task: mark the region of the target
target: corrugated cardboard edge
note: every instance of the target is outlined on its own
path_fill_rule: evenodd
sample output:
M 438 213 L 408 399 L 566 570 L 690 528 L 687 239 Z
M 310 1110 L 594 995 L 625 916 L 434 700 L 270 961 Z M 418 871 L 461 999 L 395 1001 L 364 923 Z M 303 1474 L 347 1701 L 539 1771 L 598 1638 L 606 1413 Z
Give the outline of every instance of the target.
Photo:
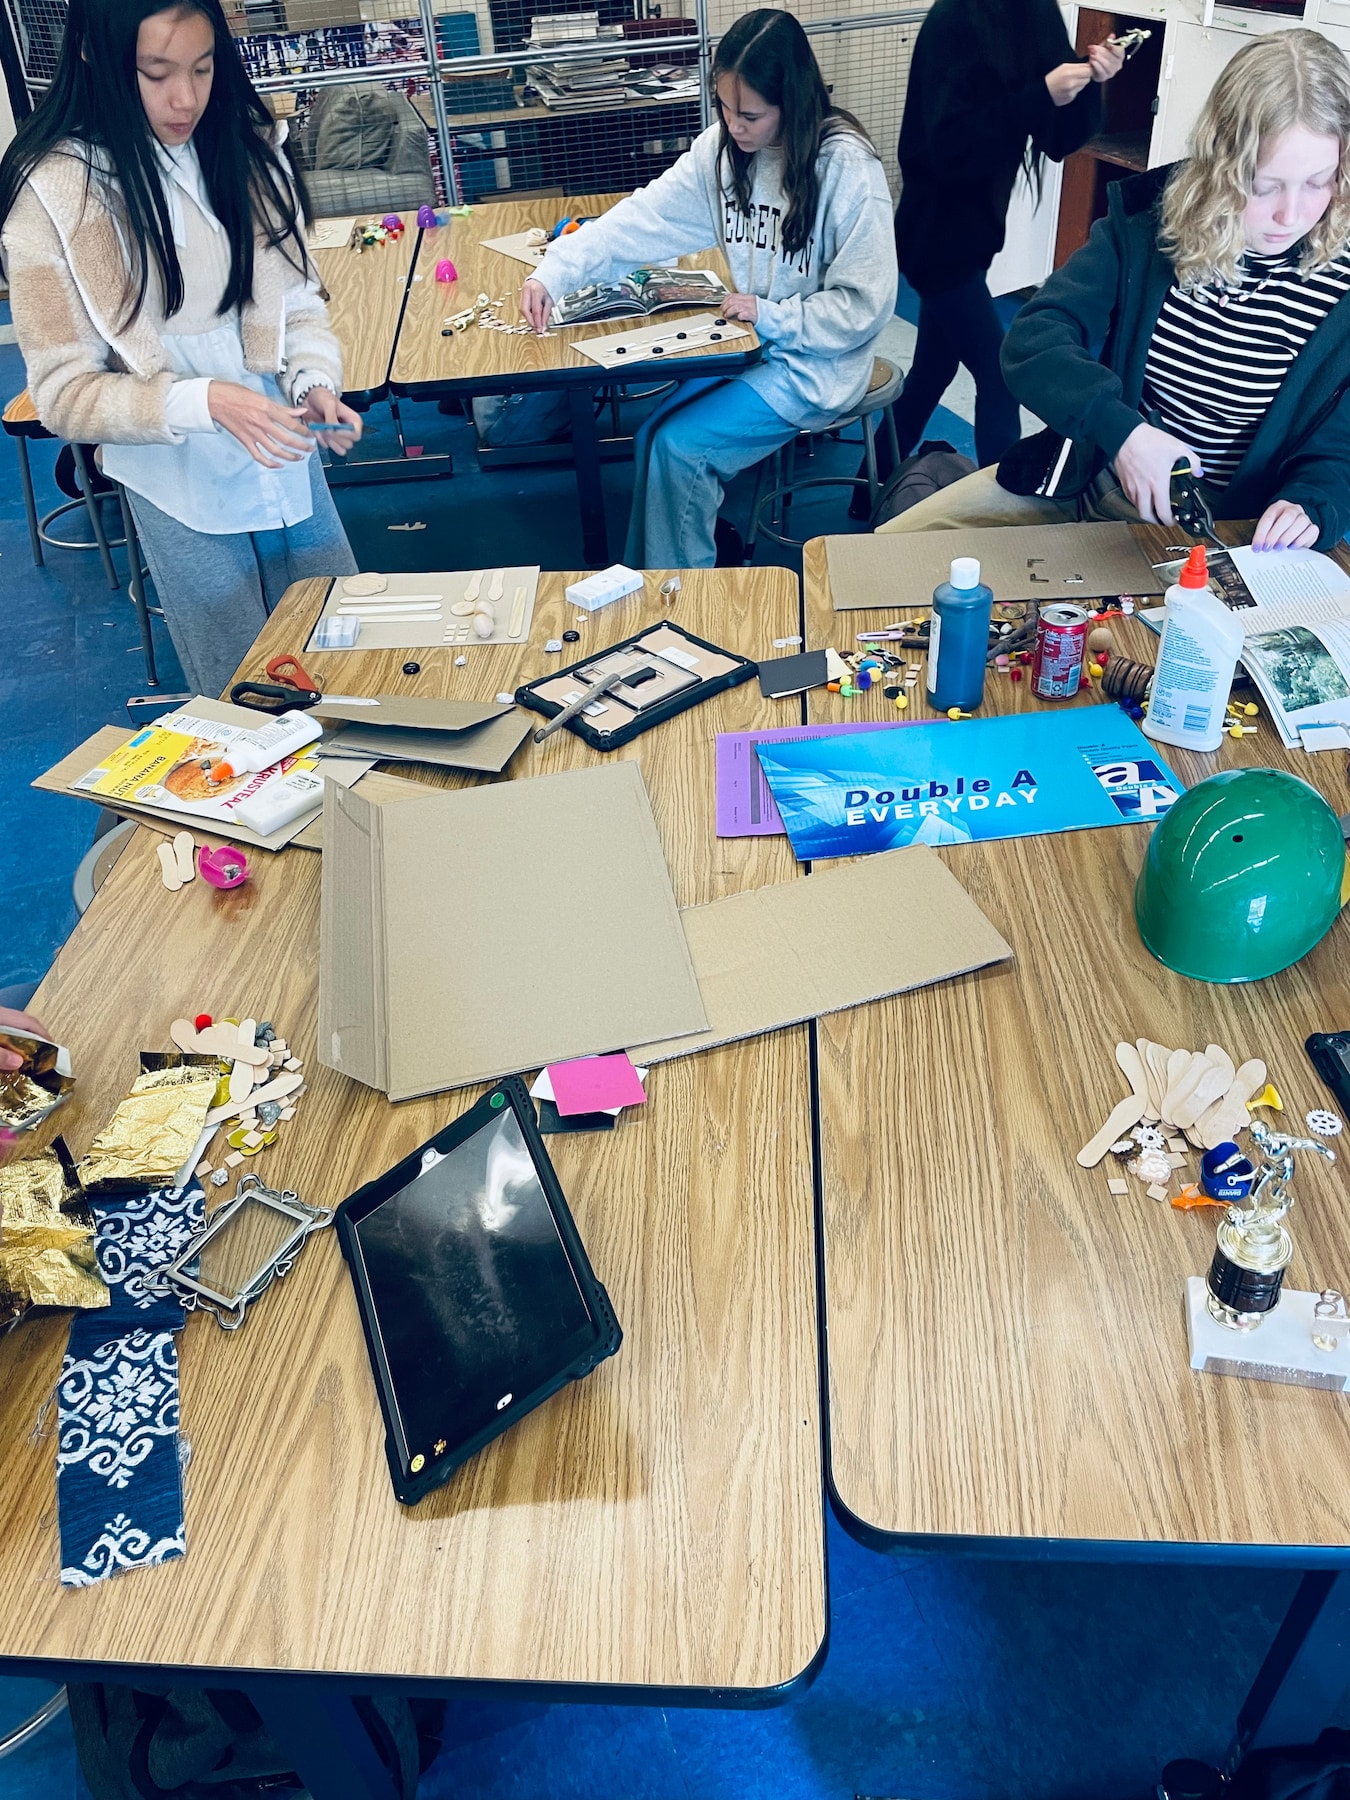
M 325 750 L 333 761 L 352 756 L 457 769 L 474 774 L 498 775 L 507 767 L 528 737 L 535 720 L 521 709 L 504 708 L 483 723 L 456 731 L 408 727 L 383 727 L 374 722 L 345 724 L 332 738 L 324 738 Z
M 754 1036 L 960 975 L 1012 957 L 1012 950 L 933 849 L 914 847 L 878 854 L 785 883 L 750 891 L 681 912 L 710 1026 L 708 1032 L 629 1048 L 634 1059 L 650 1064 Z M 766 1004 L 766 988 L 789 988 L 791 1002 L 774 1007 Z M 833 973 L 821 967 L 826 958 L 836 966 Z

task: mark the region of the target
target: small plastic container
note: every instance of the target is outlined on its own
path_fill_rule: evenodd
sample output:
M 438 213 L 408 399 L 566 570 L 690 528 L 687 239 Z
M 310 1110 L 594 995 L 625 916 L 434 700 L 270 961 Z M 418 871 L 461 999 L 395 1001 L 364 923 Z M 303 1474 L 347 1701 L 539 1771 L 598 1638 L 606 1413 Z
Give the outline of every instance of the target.
M 927 665 L 927 694 L 930 707 L 942 713 L 952 708 L 971 712 L 983 702 L 993 591 L 981 582 L 979 560 L 960 556 L 951 562 L 950 581 L 940 584 L 934 592 Z

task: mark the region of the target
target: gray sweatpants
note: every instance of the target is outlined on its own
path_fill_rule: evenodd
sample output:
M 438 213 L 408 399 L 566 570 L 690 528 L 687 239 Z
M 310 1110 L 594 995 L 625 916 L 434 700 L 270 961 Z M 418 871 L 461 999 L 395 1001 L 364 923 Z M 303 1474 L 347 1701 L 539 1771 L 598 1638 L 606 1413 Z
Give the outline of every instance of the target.
M 189 692 L 208 698 L 223 694 L 280 596 L 291 583 L 312 577 L 355 574 L 357 566 L 330 493 L 318 453 L 309 457 L 313 509 L 309 520 L 275 531 L 217 535 L 197 532 L 176 521 L 130 489 L 128 497 L 142 547 Z

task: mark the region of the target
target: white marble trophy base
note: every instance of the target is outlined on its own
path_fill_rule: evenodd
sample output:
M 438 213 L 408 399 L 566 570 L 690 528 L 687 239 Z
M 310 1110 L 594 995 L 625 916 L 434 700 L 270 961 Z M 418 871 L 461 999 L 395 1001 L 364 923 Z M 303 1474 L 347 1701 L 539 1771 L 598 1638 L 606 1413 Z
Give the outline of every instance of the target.
M 1253 1331 L 1236 1331 L 1219 1324 L 1207 1311 L 1205 1279 L 1191 1276 L 1187 1281 L 1186 1303 L 1191 1367 L 1202 1372 L 1340 1391 L 1350 1387 L 1350 1320 L 1315 1318 L 1313 1309 L 1319 1297 L 1316 1293 L 1283 1288 L 1279 1304 Z M 1335 1349 L 1319 1350 L 1312 1341 L 1314 1332 L 1335 1339 Z

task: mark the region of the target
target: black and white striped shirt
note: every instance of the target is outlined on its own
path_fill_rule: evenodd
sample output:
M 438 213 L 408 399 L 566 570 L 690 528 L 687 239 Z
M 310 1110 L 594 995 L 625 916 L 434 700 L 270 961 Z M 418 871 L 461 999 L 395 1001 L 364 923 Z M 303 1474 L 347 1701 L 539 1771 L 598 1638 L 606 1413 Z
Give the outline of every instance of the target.
M 1144 408 L 1159 413 L 1164 429 L 1187 442 L 1200 456 L 1206 479 L 1216 486 L 1226 485 L 1237 469 L 1292 363 L 1316 328 L 1350 289 L 1350 250 L 1314 274 L 1300 273 L 1297 245 L 1275 257 L 1246 253 L 1239 266 L 1239 286 L 1228 289 L 1209 287 L 1185 291 L 1175 285 L 1168 291 L 1150 342 L 1142 397 Z

